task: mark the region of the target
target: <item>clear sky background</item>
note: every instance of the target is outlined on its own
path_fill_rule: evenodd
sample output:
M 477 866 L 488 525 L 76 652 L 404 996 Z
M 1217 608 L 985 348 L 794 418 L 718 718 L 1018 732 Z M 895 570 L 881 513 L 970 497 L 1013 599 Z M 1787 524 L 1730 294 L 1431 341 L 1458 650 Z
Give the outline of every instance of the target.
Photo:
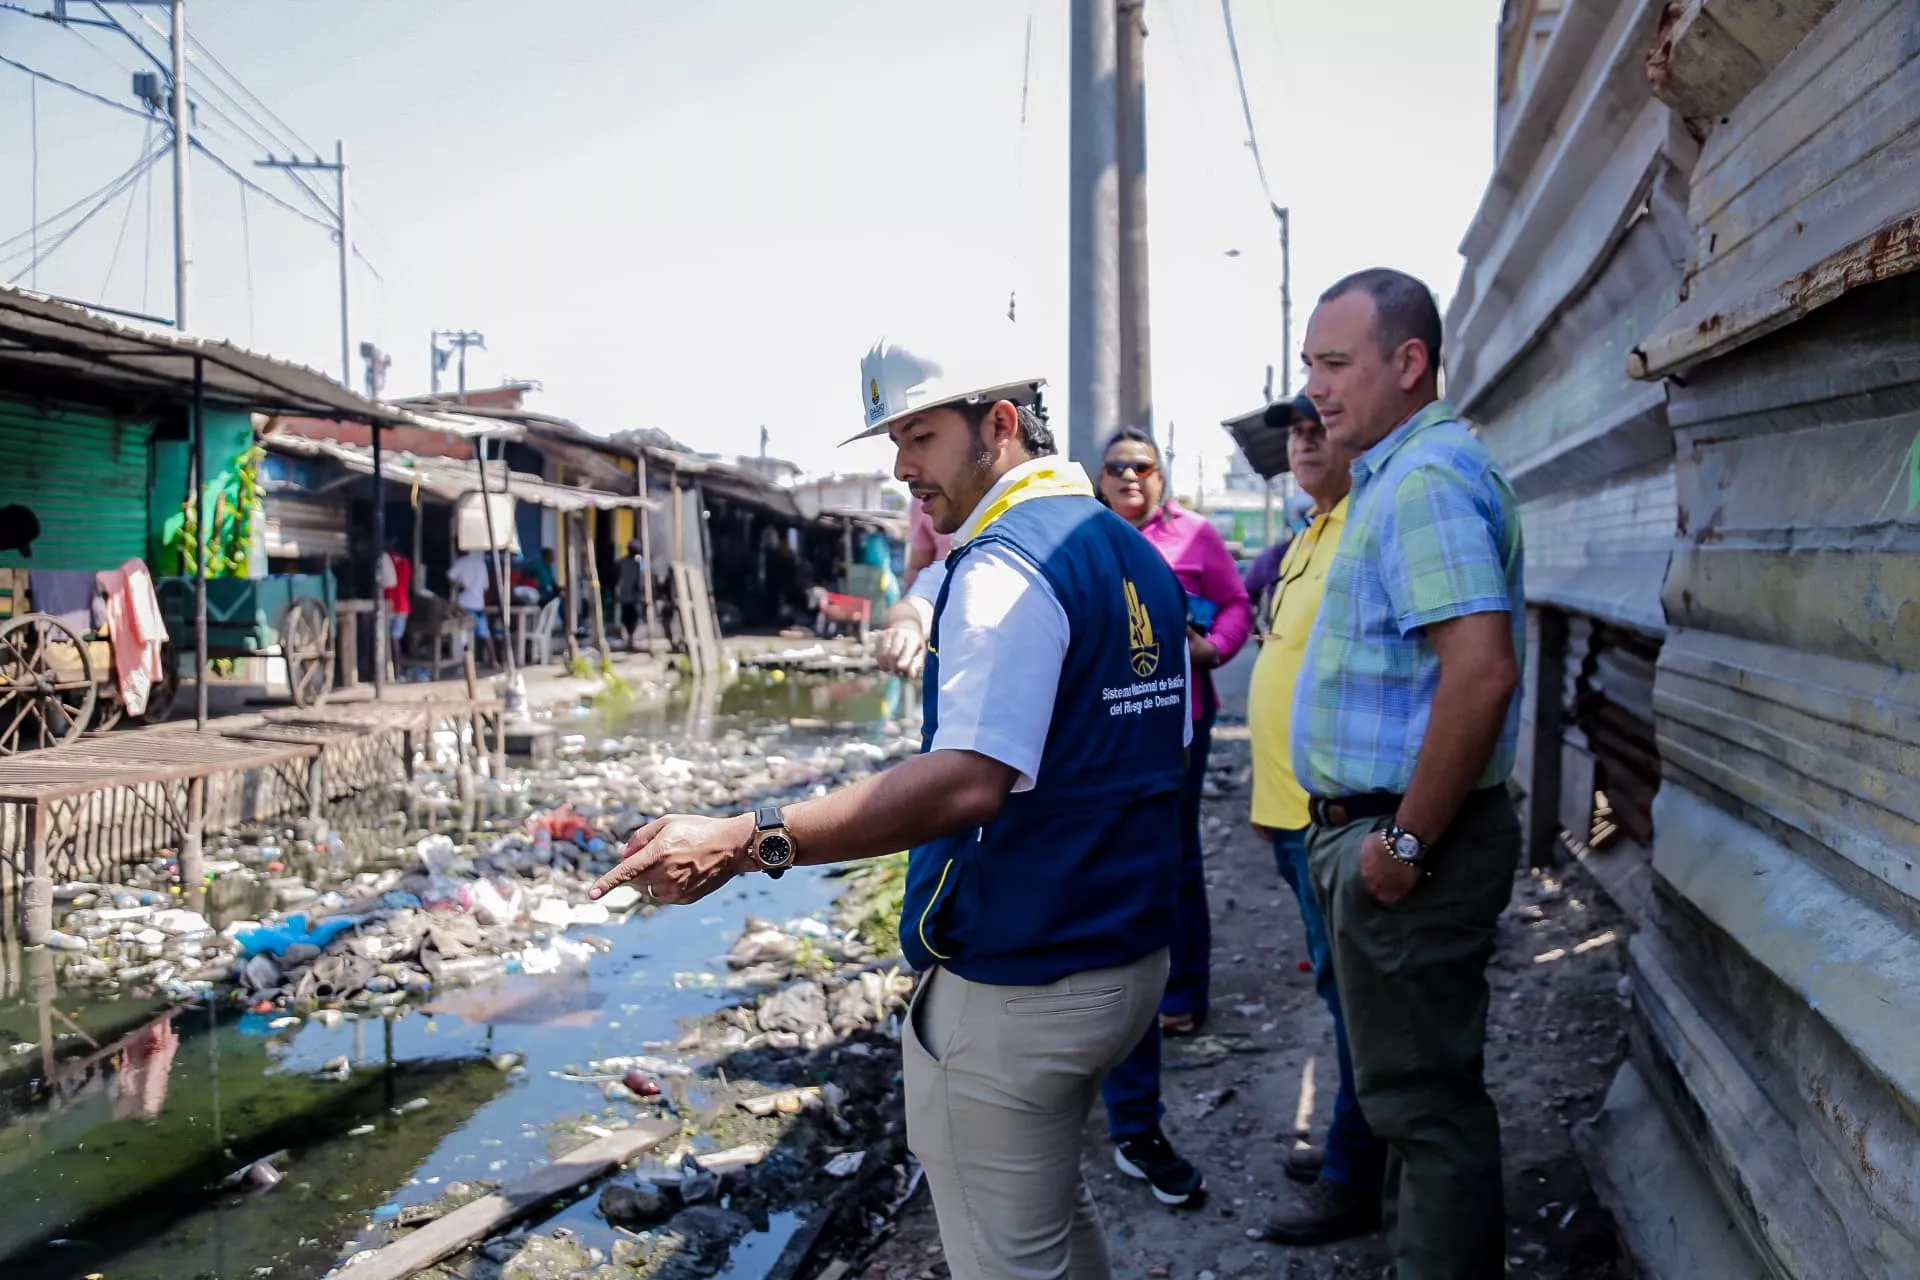
M 187 0 L 190 31 L 290 128 L 331 158 L 334 138 L 348 141 L 359 246 L 381 277 L 356 264 L 352 332 L 392 353 L 389 395 L 426 391 L 430 328 L 475 328 L 488 340 L 469 365 L 474 386 L 514 377 L 542 382 L 530 405 L 603 433 L 654 425 L 705 451 L 753 453 L 764 423 L 774 452 L 817 472 L 890 466 L 884 444 L 833 448 L 858 425 L 857 359 L 881 331 L 909 340 L 917 316 L 958 327 L 1004 325 L 1010 291 L 1019 301 L 1012 331 L 1050 378 L 1067 413 L 1068 5 L 1064 0 L 405 0 Z M 1235 26 L 1275 198 L 1293 209 L 1295 348 L 1317 292 L 1349 270 L 1385 263 L 1417 273 L 1448 298 L 1460 267 L 1456 249 L 1492 164 L 1497 0 L 1232 0 Z M 1217 485 L 1230 445 L 1217 422 L 1258 404 L 1267 365 L 1281 363 L 1278 239 L 1247 152 L 1220 5 L 1213 0 L 1147 0 L 1153 386 L 1159 433 L 1176 430 L 1180 489 Z M 199 155 L 194 158 L 192 329 L 338 374 L 337 263 L 328 233 L 273 206 Z M 164 132 L 59 88 L 0 64 L 0 239 L 32 225 L 36 140 L 40 218 L 107 184 Z M 165 160 L 38 266 L 40 291 L 156 314 L 172 311 L 171 172 Z M 12 0 L 0 10 L 0 52 L 131 106 L 130 73 L 150 64 L 118 33 L 66 31 L 11 10 L 50 8 L 50 0 Z M 266 140 L 212 89 L 217 69 L 198 62 L 201 139 L 288 203 L 317 212 L 283 175 L 252 167 Z M 137 14 L 165 26 L 165 6 L 108 6 L 164 57 Z M 28 266 L 25 240 L 0 244 L 0 281 Z M 1023 56 L 1029 20 L 1033 36 L 1022 127 Z

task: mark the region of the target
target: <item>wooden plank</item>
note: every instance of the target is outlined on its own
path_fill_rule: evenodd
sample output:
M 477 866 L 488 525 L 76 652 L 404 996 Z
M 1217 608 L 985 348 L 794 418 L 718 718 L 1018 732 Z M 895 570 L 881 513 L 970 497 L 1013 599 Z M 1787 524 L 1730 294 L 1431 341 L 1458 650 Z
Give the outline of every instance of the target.
M 546 1206 L 552 1199 L 603 1177 L 616 1168 L 678 1135 L 678 1125 L 650 1120 L 584 1145 L 502 1191 L 481 1198 L 430 1224 L 410 1236 L 383 1247 L 350 1268 L 354 1280 L 402 1280 L 452 1254 L 477 1243 Z

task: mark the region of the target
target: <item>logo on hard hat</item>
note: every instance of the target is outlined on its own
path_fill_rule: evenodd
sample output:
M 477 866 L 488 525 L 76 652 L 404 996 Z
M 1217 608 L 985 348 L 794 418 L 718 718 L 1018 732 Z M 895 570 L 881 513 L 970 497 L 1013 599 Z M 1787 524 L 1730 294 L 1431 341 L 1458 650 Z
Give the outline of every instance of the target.
M 1151 619 L 1140 599 L 1134 583 L 1126 578 L 1123 582 L 1129 623 L 1128 639 L 1132 669 L 1138 677 L 1145 678 L 1154 674 L 1158 667 L 1160 658 L 1160 646 L 1156 643 Z
M 879 406 L 881 402 L 881 397 L 880 388 L 876 377 L 870 380 L 869 394 L 872 405 Z

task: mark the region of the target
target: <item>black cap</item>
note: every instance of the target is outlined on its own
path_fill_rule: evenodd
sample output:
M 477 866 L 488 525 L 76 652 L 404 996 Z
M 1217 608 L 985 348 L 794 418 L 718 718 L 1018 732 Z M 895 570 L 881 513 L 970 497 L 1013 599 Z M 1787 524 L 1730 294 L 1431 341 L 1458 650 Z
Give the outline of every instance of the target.
M 1270 427 L 1289 428 L 1297 421 L 1304 420 L 1319 426 L 1321 420 L 1317 410 L 1308 396 L 1302 393 L 1290 401 L 1279 401 L 1271 404 L 1266 408 L 1263 419 L 1264 424 Z

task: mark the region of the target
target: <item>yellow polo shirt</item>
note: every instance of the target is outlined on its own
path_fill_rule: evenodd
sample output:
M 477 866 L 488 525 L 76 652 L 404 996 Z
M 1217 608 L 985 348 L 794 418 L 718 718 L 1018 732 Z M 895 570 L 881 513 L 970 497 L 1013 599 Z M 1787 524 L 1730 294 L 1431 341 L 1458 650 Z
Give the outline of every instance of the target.
M 1296 537 L 1283 558 L 1269 616 L 1260 620 L 1264 636 L 1250 681 L 1248 711 L 1253 760 L 1251 820 L 1259 826 L 1276 829 L 1300 829 L 1309 825 L 1308 796 L 1295 777 L 1291 753 L 1291 724 L 1295 695 L 1312 629 L 1320 608 L 1328 571 L 1337 553 L 1348 514 L 1349 500 L 1344 497 L 1328 514 L 1315 518 L 1307 530 Z

